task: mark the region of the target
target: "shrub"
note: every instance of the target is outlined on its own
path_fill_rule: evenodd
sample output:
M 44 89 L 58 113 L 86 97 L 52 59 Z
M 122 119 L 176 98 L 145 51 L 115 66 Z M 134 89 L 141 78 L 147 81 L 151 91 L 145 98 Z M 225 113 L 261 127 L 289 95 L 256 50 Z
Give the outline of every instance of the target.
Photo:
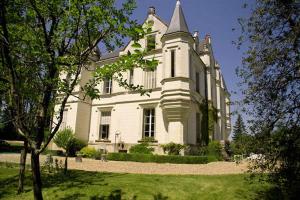
M 233 154 L 232 147 L 231 149 L 231 144 L 229 140 L 225 140 L 225 144 L 224 149 L 228 156 L 231 157 Z
M 149 144 L 147 143 L 143 143 L 139 144 L 132 146 L 129 150 L 130 153 L 134 153 L 147 154 L 152 154 L 152 153 L 154 150 L 154 148 L 149 147 Z
M 67 128 L 62 130 L 58 132 L 57 132 L 53 140 L 55 144 L 59 147 L 64 149 L 64 151 L 65 149 L 68 155 L 68 148 L 69 144 L 74 137 L 74 134 L 72 130 L 73 129 Z
M 68 147 L 69 155 L 70 156 L 74 157 L 75 155 L 76 157 L 76 152 L 80 151 L 83 148 L 87 146 L 87 144 L 83 141 L 76 138 L 73 138 L 70 142 Z
M 145 143 L 149 143 L 156 142 L 158 141 L 153 138 L 155 137 L 145 137 L 143 138 L 142 138 L 141 142 Z
M 46 149 L 41 153 L 44 155 L 48 155 L 46 154 L 53 156 L 63 156 L 64 154 L 65 153 L 61 150 L 52 150 Z
M 162 155 L 142 154 L 134 154 L 116 153 L 109 153 L 107 158 L 108 160 L 123 161 L 145 162 L 167 163 L 187 164 L 204 164 L 208 162 L 208 158 L 205 156 L 188 156 L 168 155 Z
M 3 140 L 0 140 L 0 152 L 9 152 L 20 153 L 23 148 L 24 148 L 23 145 L 22 143 L 22 145 L 18 144 L 10 144 Z
M 166 152 L 169 155 L 179 155 L 181 150 L 185 148 L 185 146 L 186 145 L 176 144 L 172 142 L 164 145 L 161 145 L 165 154 Z
M 81 153 L 83 157 L 92 158 L 94 158 L 97 153 L 97 150 L 93 147 L 88 147 L 88 146 L 83 148 L 80 150 L 80 154 Z
M 255 142 L 254 137 L 251 135 L 245 134 L 240 136 L 235 140 L 237 141 L 233 141 L 230 145 L 231 149 L 233 153 L 233 154 L 238 155 L 248 155 L 252 152 L 259 153 L 257 148 L 255 147 L 257 146 Z
M 96 150 L 95 154 L 93 156 L 94 159 L 99 160 L 101 159 L 101 156 L 103 152 L 99 150 Z
M 10 144 L 3 140 L 0 140 L 0 152 L 7 152 L 11 150 L 11 148 Z
M 71 128 L 67 128 L 60 131 L 55 135 L 54 139 L 53 139 L 55 144 L 59 147 L 64 149 L 66 151 L 65 156 L 65 165 L 64 172 L 66 175 L 67 171 L 67 166 L 68 166 L 67 162 L 69 154 L 70 146 L 70 145 L 74 139 L 74 133 Z
M 212 157 L 213 156 L 214 156 L 218 159 L 216 160 L 222 160 L 222 147 L 219 141 L 210 141 L 207 147 L 207 154 Z

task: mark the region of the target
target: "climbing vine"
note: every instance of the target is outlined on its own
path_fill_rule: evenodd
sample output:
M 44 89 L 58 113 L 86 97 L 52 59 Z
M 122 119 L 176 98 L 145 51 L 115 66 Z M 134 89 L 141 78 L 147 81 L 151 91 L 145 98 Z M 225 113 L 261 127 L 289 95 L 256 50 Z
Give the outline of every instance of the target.
M 206 100 L 205 100 L 198 104 L 199 108 L 199 110 L 202 114 L 201 125 L 201 142 L 199 142 L 203 145 L 208 145 L 209 141 L 209 140 L 213 138 L 214 127 L 214 123 L 217 122 L 218 117 L 217 114 L 217 110 L 212 104 L 212 103 Z

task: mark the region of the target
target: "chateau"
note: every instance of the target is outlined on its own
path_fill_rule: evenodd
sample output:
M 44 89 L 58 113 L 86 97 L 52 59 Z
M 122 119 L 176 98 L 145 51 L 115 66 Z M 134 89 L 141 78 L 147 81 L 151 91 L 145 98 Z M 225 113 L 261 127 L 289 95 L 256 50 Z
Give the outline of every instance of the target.
M 230 95 L 228 91 L 219 65 L 215 59 L 213 54 L 211 37 L 207 34 L 204 39 L 199 38 L 198 32 L 191 33 L 188 28 L 180 2 L 177 1 L 170 24 L 163 22 L 156 14 L 155 7 L 150 7 L 145 22 L 153 22 L 152 31 L 145 39 L 140 41 L 141 47 L 150 49 L 149 59 L 154 57 L 159 63 L 155 71 L 144 71 L 139 68 L 129 71 L 124 75 L 131 84 L 142 85 L 148 89 L 153 89 L 149 96 L 142 96 L 137 92 L 128 91 L 120 86 L 113 80 L 107 80 L 96 86 L 101 92 L 100 99 L 81 101 L 74 97 L 70 97 L 65 109 L 61 128 L 70 127 L 74 130 L 76 137 L 85 141 L 97 149 L 105 149 L 110 152 L 117 151 L 125 151 L 146 138 L 152 138 L 151 145 L 155 146 L 156 152 L 161 153 L 160 145 L 172 142 L 191 145 L 201 144 L 205 138 L 222 141 L 226 140 L 231 131 L 230 116 Z M 100 67 L 106 64 L 113 63 L 120 56 L 132 50 L 132 41 L 127 46 L 120 50 L 103 55 L 93 63 L 93 67 Z M 80 95 L 80 87 L 86 83 L 91 76 L 91 71 L 82 71 L 80 82 L 73 93 Z M 212 110 L 213 119 L 206 120 L 212 115 L 202 107 Z M 59 104 L 55 107 L 58 111 Z M 211 129 L 209 134 L 208 128 Z

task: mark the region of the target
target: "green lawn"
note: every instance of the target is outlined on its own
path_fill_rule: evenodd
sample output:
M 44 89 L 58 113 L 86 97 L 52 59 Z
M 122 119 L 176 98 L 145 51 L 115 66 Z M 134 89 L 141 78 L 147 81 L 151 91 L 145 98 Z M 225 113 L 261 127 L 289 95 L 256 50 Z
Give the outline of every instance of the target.
M 122 199 L 154 199 L 158 200 L 167 199 L 185 199 L 189 200 L 196 199 L 220 199 L 224 200 L 241 199 L 262 199 L 262 192 L 270 187 L 259 183 L 251 184 L 246 179 L 246 175 L 230 175 L 210 176 L 188 175 L 151 175 L 129 174 L 89 172 L 72 170 L 68 176 L 58 175 L 49 175 L 43 174 L 43 178 L 44 190 L 43 188 L 44 199 L 70 199 L 74 200 L 79 199 L 121 199 L 117 197 L 113 198 L 108 198 L 109 195 L 114 196 L 118 196 L 118 191 L 121 191 Z M 27 171 L 25 193 L 18 196 L 16 194 L 18 170 L 15 166 L 10 168 L 2 164 L 0 167 L 0 199 L 33 199 L 33 195 L 31 189 L 30 171 Z

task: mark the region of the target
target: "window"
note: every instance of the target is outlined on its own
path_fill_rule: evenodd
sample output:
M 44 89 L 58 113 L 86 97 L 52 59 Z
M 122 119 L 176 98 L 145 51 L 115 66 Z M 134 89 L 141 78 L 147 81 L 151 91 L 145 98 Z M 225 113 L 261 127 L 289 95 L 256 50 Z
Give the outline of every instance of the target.
M 143 122 L 144 124 L 143 128 L 144 126 L 143 132 L 144 132 L 143 136 L 146 138 L 147 137 L 153 137 L 154 139 L 155 129 L 155 109 L 153 108 L 149 108 L 151 109 L 144 109 L 144 120 Z
M 200 90 L 200 87 L 199 89 L 200 83 L 200 77 L 199 72 L 196 72 L 196 90 L 199 94 Z
M 150 35 L 148 36 L 147 37 L 147 51 L 150 51 L 156 48 L 156 46 L 155 35 Z
M 104 111 L 106 112 L 101 112 L 100 122 L 99 135 L 99 139 L 101 140 L 105 140 L 105 139 L 107 140 L 109 136 L 109 132 L 111 117 L 111 112 L 109 111 Z
M 129 73 L 129 84 L 133 84 L 134 73 L 134 69 L 131 69 Z
M 156 88 L 156 71 L 146 70 L 144 72 L 144 87 L 145 89 L 149 89 Z
M 68 110 L 64 110 L 63 113 L 63 117 L 60 127 L 61 131 L 62 130 L 67 128 L 67 122 Z
M 106 94 L 111 94 L 112 90 L 112 79 L 105 79 L 103 85 L 104 86 L 103 89 L 103 93 Z
M 200 143 L 201 138 L 200 125 L 200 113 L 196 113 L 196 139 L 197 143 Z
M 171 50 L 171 77 L 175 77 L 175 50 Z

